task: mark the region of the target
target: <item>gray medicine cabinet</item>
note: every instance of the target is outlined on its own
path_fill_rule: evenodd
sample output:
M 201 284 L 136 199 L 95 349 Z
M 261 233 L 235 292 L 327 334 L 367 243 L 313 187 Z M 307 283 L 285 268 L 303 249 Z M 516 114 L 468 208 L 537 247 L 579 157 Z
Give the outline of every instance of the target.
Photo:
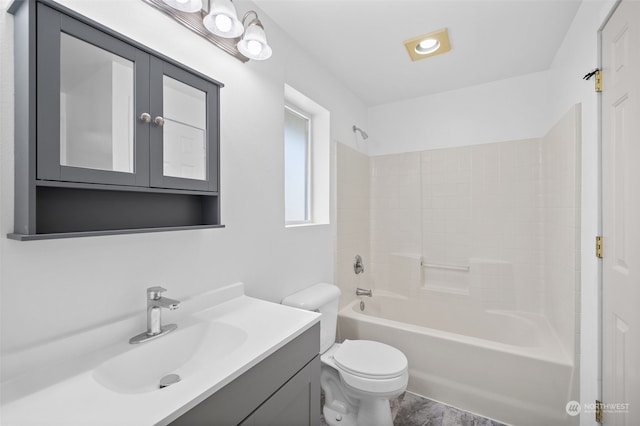
M 74 12 L 50 0 L 13 1 L 8 10 L 14 15 L 15 87 L 15 231 L 7 236 L 18 241 L 220 227 L 219 156 L 219 90 L 223 85 Z

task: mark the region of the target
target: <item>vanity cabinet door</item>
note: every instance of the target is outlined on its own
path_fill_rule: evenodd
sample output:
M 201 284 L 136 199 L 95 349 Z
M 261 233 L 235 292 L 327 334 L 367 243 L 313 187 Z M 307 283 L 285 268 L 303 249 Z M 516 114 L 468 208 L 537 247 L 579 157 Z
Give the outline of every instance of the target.
M 315 361 L 309 364 L 292 378 L 275 393 L 247 418 L 239 426 L 316 426 L 319 422 L 319 414 L 312 405 L 316 403 L 319 407 L 319 401 L 315 398 L 314 386 L 318 385 L 313 379 L 314 375 L 319 368 L 320 362 L 318 357 Z
M 150 174 L 152 187 L 209 191 L 218 191 L 218 112 L 219 86 L 162 60 L 152 57 L 150 65 L 150 93 L 152 122 L 150 132 Z
M 142 51 L 97 29 L 84 24 L 44 5 L 38 3 L 37 50 L 37 180 L 46 180 L 136 186 L 149 186 L 149 124 L 137 118 L 143 113 L 149 111 L 149 55 Z

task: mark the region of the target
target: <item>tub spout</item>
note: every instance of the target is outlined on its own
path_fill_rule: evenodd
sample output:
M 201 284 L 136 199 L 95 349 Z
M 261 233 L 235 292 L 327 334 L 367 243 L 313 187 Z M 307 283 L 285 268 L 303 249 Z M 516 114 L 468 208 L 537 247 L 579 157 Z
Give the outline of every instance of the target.
M 356 291 L 356 295 L 359 296 L 365 296 L 372 297 L 373 295 L 372 291 L 371 289 L 367 289 L 357 288 Z

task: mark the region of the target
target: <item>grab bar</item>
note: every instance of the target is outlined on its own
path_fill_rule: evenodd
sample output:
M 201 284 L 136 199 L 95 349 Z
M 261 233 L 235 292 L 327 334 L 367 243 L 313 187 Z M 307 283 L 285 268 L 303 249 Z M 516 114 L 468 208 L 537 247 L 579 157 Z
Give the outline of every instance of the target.
M 469 272 L 470 268 L 470 266 L 466 265 L 460 265 L 442 264 L 438 264 L 421 262 L 421 266 L 425 268 L 429 268 L 449 270 L 456 271 Z

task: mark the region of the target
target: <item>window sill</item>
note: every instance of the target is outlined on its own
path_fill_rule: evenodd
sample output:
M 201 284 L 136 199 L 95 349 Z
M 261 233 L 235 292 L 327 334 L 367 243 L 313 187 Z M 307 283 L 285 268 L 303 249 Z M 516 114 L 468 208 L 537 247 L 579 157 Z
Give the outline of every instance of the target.
M 329 225 L 329 223 L 313 222 L 301 222 L 299 223 L 287 223 L 285 224 L 285 228 L 298 228 L 307 227 L 320 226 L 324 226 Z

